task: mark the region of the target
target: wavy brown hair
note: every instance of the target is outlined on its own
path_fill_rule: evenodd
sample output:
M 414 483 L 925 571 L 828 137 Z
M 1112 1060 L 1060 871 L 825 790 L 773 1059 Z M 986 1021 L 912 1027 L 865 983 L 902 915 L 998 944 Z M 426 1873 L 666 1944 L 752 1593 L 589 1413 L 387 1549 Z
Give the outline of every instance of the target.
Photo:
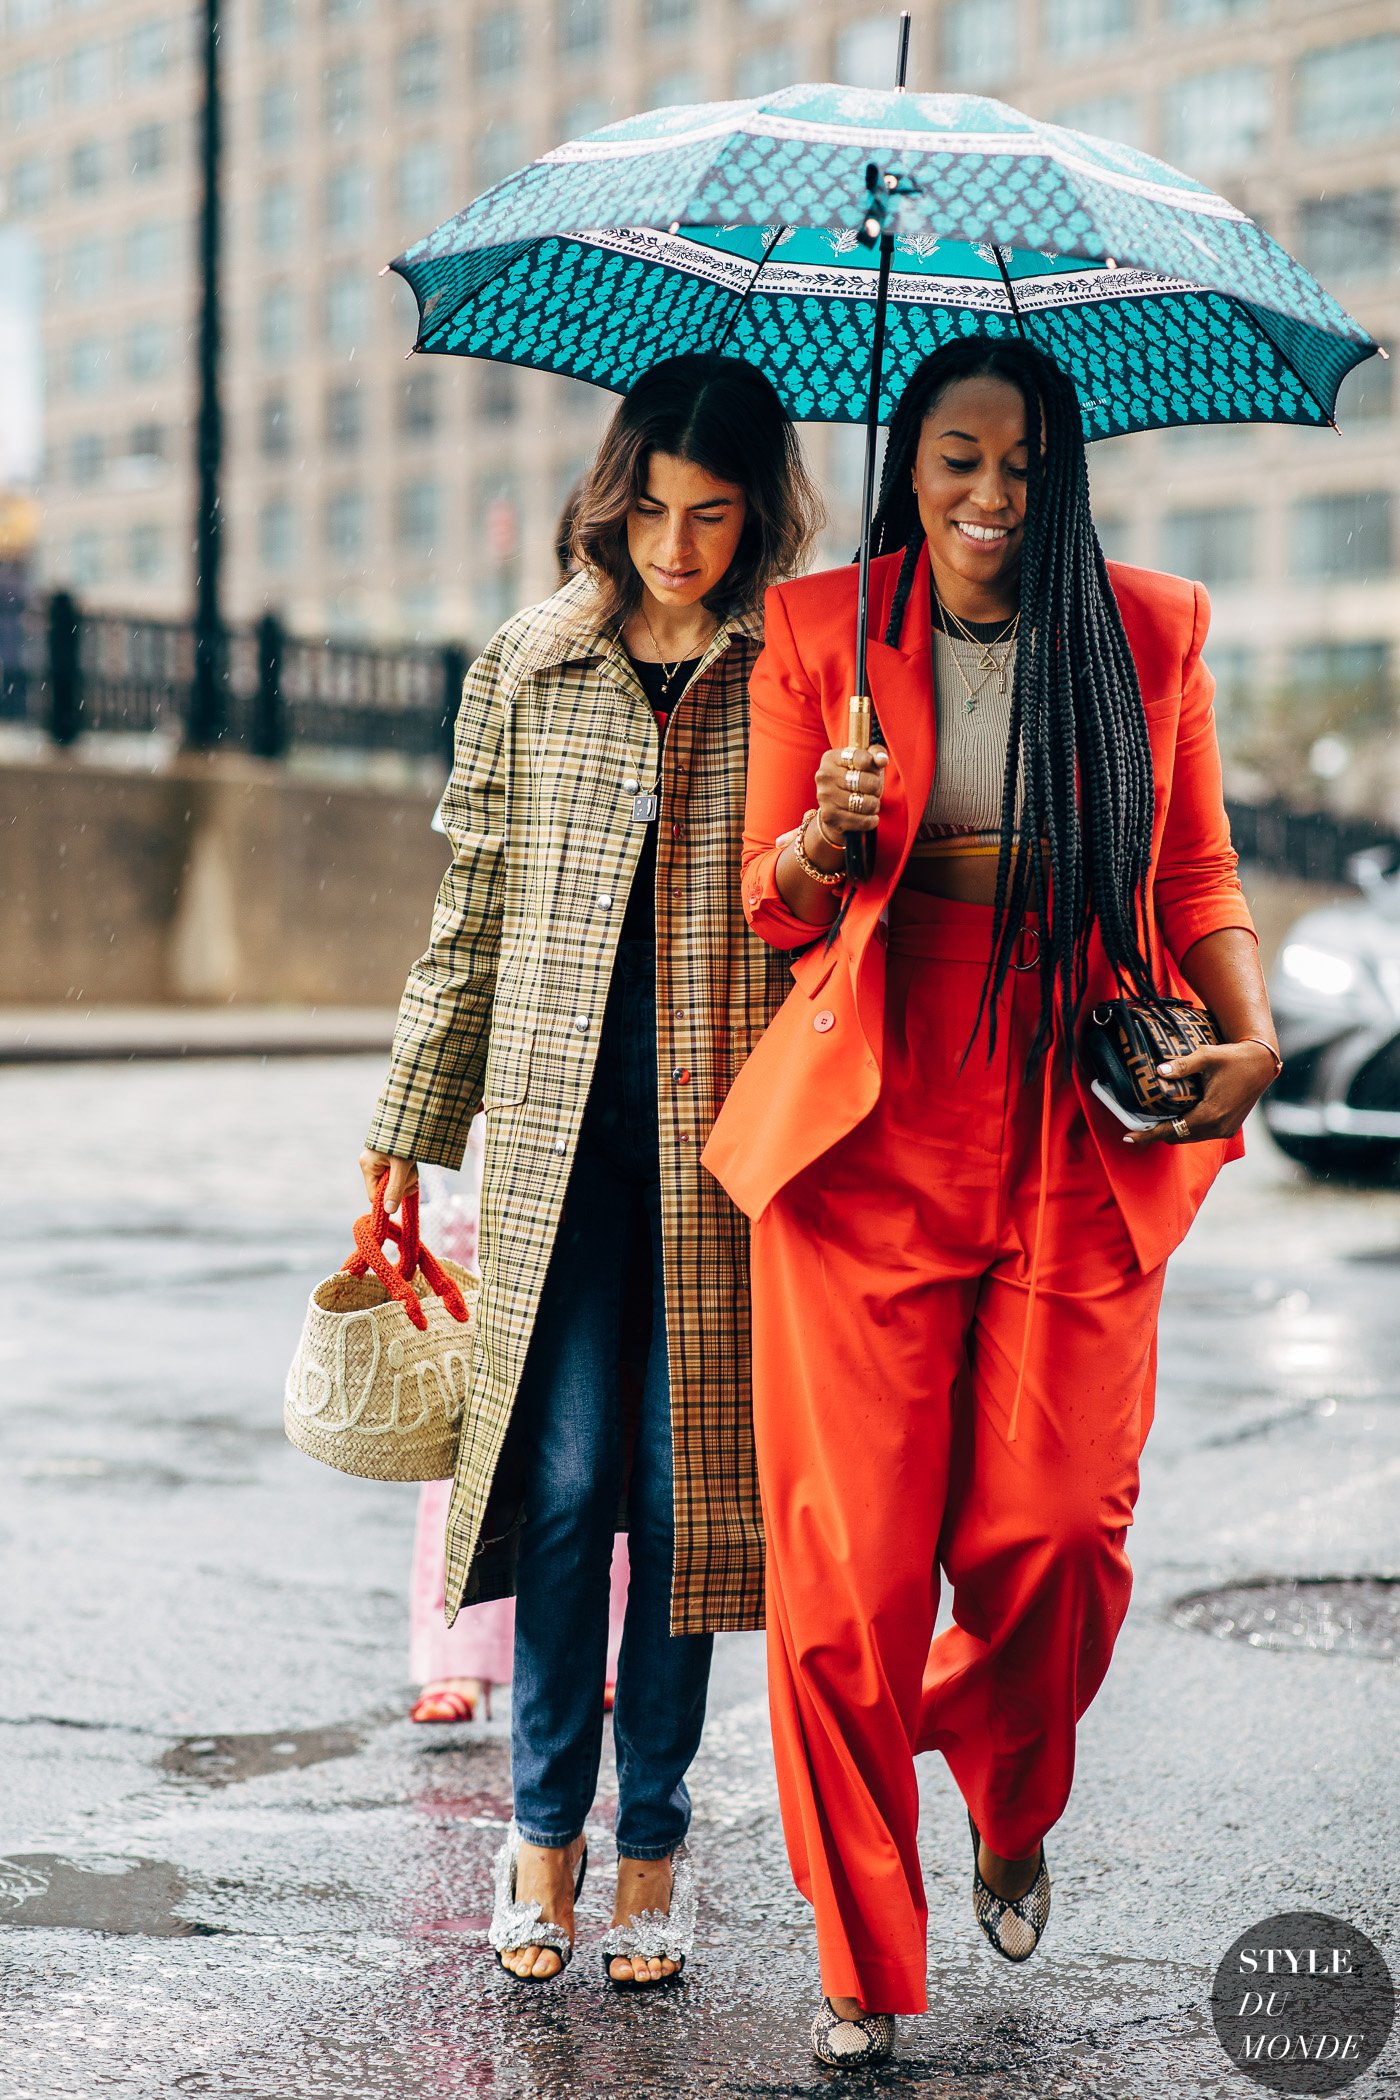
M 656 451 L 680 458 L 744 490 L 747 516 L 733 562 L 704 603 L 719 619 L 757 607 L 767 586 L 797 572 L 824 517 L 822 503 L 803 461 L 796 429 L 769 380 L 740 359 L 709 353 L 692 353 L 661 362 L 640 376 L 619 405 L 583 484 L 573 525 L 573 551 L 600 586 L 604 624 L 620 627 L 640 602 L 643 586 L 628 552 L 627 518 L 645 492 L 650 456 Z

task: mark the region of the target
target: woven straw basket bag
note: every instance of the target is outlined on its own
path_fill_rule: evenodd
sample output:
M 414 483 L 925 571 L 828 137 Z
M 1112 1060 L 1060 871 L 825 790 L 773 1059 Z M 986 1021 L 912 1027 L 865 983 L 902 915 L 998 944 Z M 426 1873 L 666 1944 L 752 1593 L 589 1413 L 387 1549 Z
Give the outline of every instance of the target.
M 291 1442 L 308 1455 L 348 1474 L 382 1480 L 421 1481 L 452 1477 L 469 1385 L 469 1327 L 479 1280 L 456 1262 L 436 1259 L 419 1241 L 417 1188 L 404 1195 L 401 1225 L 384 1211 L 385 1174 L 371 1213 L 355 1224 L 356 1252 L 339 1271 L 315 1288 L 285 1386 L 284 1427 Z M 385 1252 L 386 1240 L 398 1245 L 397 1264 Z

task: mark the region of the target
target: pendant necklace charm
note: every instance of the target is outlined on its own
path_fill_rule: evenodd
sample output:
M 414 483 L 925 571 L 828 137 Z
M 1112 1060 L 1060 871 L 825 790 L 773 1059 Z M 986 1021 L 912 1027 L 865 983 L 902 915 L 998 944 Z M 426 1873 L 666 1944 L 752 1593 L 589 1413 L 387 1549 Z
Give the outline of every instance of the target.
M 655 791 L 640 791 L 633 796 L 631 821 L 635 824 L 644 824 L 654 822 L 659 814 L 659 797 Z

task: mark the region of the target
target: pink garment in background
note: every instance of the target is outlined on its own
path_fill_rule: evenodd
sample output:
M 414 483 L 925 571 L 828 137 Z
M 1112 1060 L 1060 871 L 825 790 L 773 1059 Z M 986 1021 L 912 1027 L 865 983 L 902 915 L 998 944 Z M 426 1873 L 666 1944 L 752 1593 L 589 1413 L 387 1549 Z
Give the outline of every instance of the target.
M 450 1629 L 444 1622 L 445 1532 L 452 1482 L 434 1481 L 422 1485 L 418 1507 L 410 1591 L 410 1676 L 418 1686 L 450 1677 L 476 1678 L 495 1684 L 509 1683 L 512 1675 L 515 1600 L 507 1598 L 463 1609 Z M 420 1169 L 422 1239 L 431 1250 L 475 1270 L 483 1123 L 479 1115 L 473 1124 L 461 1173 L 427 1165 Z M 616 1536 L 612 1560 L 606 1677 L 615 1682 L 625 1611 L 629 1569 L 625 1534 Z

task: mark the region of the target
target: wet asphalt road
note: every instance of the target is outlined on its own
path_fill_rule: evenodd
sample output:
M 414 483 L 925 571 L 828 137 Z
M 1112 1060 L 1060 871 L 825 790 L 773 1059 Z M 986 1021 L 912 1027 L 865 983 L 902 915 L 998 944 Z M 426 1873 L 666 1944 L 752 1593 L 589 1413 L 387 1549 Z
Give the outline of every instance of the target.
M 604 1994 L 592 1941 L 607 1919 L 610 1777 L 595 1811 L 581 1953 L 561 1985 L 531 1992 L 494 1970 L 484 1940 L 492 1858 L 510 1799 L 503 1723 L 429 1732 L 406 1723 L 405 1601 L 414 1491 L 343 1480 L 294 1453 L 280 1437 L 280 1386 L 310 1284 L 344 1258 L 358 1190 L 353 1164 L 378 1066 L 350 1059 L 45 1068 L 0 1072 L 9 1168 L 0 1375 L 6 1491 L 0 1521 L 0 2100 L 208 2095 L 224 2100 L 377 2100 L 409 2094 L 798 2096 L 829 2090 L 806 2052 L 813 1977 L 809 1917 L 787 1882 L 768 1761 L 761 1640 L 721 1638 L 696 1794 L 703 1937 L 685 1990 L 653 2002 Z M 1024 1971 L 997 1962 L 972 1926 L 965 1823 L 942 1765 L 925 1761 L 924 1849 L 930 1900 L 931 2014 L 903 2025 L 896 2067 L 850 2087 L 970 2100 L 1250 2094 L 1214 2040 L 1207 1999 L 1214 1964 L 1249 1923 L 1282 1909 L 1321 1908 L 1361 1925 L 1400 1967 L 1395 1619 L 1366 1636 L 1384 1654 L 1259 1647 L 1176 1623 L 1181 1597 L 1245 1577 L 1400 1573 L 1400 1194 L 1314 1188 L 1257 1139 L 1246 1167 L 1230 1170 L 1171 1274 L 1159 1401 L 1133 1540 L 1136 1598 L 1107 1685 L 1083 1726 L 1076 1796 L 1048 1848 L 1057 1904 L 1044 1948 Z M 1351 2093 L 1400 2090 L 1399 2038 Z

